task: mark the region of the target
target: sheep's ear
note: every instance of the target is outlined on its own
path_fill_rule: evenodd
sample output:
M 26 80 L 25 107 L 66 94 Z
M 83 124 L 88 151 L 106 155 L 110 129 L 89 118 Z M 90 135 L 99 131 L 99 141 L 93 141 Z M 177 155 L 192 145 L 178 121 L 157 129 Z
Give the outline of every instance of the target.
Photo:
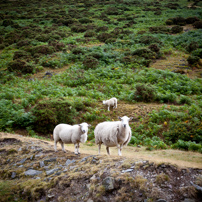
M 129 121 L 133 119 L 133 117 L 131 117 L 130 116 Z
M 91 124 L 88 124 L 88 127 L 91 127 Z
M 121 120 L 123 119 L 119 116 L 117 117 Z

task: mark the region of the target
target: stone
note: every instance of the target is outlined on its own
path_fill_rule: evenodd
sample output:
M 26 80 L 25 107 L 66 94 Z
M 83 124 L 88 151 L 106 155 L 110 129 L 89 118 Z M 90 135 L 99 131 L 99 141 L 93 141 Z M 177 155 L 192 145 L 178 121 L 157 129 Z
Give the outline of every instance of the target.
M 40 161 L 40 163 L 39 161 L 40 167 L 44 167 L 45 166 L 44 161 Z
M 67 166 L 75 162 L 75 160 L 73 160 L 67 159 L 66 163 L 64 164 Z
M 167 201 L 163 199 L 159 199 L 155 202 L 167 202 Z
M 44 160 L 44 163 L 54 162 L 58 159 L 56 158 L 50 158 L 52 159 L 48 159 Z
M 128 169 L 126 170 L 122 170 L 122 173 L 131 172 L 135 169 Z
M 191 199 L 187 198 L 182 202 L 196 202 L 195 199 Z
M 58 171 L 58 168 L 54 169 L 51 170 L 47 171 L 46 170 L 46 175 L 51 175 L 55 172 Z
M 34 170 L 32 169 L 30 169 L 24 172 L 26 173 L 23 173 L 27 176 L 33 176 L 38 175 L 42 173 L 42 171 Z
M 115 182 L 114 178 L 110 177 L 106 177 L 103 181 L 102 183 L 105 188 L 106 191 L 110 191 L 114 189 L 114 186 Z
M 16 173 L 14 172 L 12 172 L 11 178 L 14 179 L 16 177 Z
M 19 164 L 23 164 L 27 159 L 28 158 L 26 158 L 22 159 L 19 163 Z

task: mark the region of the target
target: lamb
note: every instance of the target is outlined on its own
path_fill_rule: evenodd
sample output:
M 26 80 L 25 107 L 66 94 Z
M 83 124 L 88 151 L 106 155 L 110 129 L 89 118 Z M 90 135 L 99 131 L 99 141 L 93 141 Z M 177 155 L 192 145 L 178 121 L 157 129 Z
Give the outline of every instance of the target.
M 74 144 L 75 146 L 75 155 L 80 154 L 79 149 L 80 145 L 79 145 L 81 141 L 81 143 L 85 143 L 87 140 L 88 127 L 92 126 L 91 125 L 84 122 L 85 123 L 83 123 L 76 125 L 60 124 L 55 127 L 53 131 L 54 145 L 55 152 L 57 152 L 57 142 L 60 142 L 61 146 L 63 151 L 66 152 L 64 148 L 64 143 L 70 144 Z
M 104 100 L 103 103 L 103 104 L 108 106 L 108 111 L 110 111 L 110 106 L 114 107 L 112 108 L 117 108 L 117 99 L 114 97 L 108 100 Z
M 99 123 L 95 128 L 94 132 L 95 138 L 95 142 L 98 146 L 98 154 L 100 154 L 101 144 L 103 144 L 107 147 L 106 148 L 108 155 L 110 155 L 109 147 L 113 147 L 117 146 L 118 150 L 118 154 L 119 156 L 123 155 L 121 153 L 122 147 L 128 144 L 131 138 L 132 134 L 131 129 L 129 125 L 129 121 L 133 119 L 133 117 L 128 118 L 127 116 L 119 117 L 119 119 L 122 121 L 105 122 Z

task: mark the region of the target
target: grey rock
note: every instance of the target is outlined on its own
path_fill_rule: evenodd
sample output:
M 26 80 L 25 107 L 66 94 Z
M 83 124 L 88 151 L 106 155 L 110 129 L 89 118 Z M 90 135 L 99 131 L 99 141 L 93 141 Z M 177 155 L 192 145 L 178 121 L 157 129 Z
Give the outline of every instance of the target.
M 34 160 L 35 156 L 36 155 L 32 155 L 30 158 L 30 160 Z
M 11 178 L 14 179 L 16 177 L 16 173 L 14 172 L 12 172 Z
M 18 167 L 21 168 L 25 166 L 21 165 Z
M 163 199 L 159 199 L 155 202 L 167 202 L 167 201 Z
M 27 159 L 28 158 L 26 158 L 22 159 L 19 163 L 19 164 L 23 164 Z
M 67 159 L 66 163 L 64 164 L 67 166 L 75 162 L 75 160 L 73 160 Z
M 186 202 L 196 202 L 195 199 L 191 199 L 187 198 L 183 201 Z
M 51 170 L 47 171 L 46 170 L 46 175 L 51 175 L 57 171 L 58 171 L 58 168 L 54 169 Z
M 44 161 L 40 161 L 39 165 L 40 163 L 40 167 L 44 167 L 45 166 Z
M 106 177 L 103 181 L 102 183 L 105 188 L 106 191 L 110 191 L 114 189 L 114 186 L 115 182 L 114 178 L 110 177 Z
M 22 150 L 21 146 L 18 150 L 18 151 L 22 151 Z
M 87 202 L 95 202 L 91 199 L 88 199 Z
M 56 158 L 50 158 L 52 159 L 48 159 L 44 160 L 44 163 L 54 162 L 58 159 Z
M 42 173 L 42 171 L 34 170 L 32 169 L 30 169 L 24 172 L 26 173 L 23 173 L 27 176 L 33 176 L 38 175 Z
M 131 172 L 135 169 L 128 169 L 126 170 L 122 170 L 122 173 Z

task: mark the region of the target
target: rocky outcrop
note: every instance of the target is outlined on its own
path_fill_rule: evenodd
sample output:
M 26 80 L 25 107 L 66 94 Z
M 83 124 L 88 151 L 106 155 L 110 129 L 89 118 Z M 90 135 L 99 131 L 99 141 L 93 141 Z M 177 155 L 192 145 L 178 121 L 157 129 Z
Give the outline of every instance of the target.
M 2 201 L 14 200 L 37 201 L 86 201 L 90 202 L 103 201 L 109 202 L 118 201 L 142 201 L 147 202 L 151 201 L 160 202 L 199 202 L 201 197 L 200 186 L 197 184 L 200 178 L 202 183 L 202 170 L 193 168 L 182 169 L 173 165 L 162 163 L 158 165 L 149 161 L 128 159 L 123 157 L 114 157 L 91 155 L 83 154 L 78 156 L 69 151 L 65 154 L 61 151 L 55 153 L 53 149 L 53 145 L 46 141 L 14 135 L 10 138 L 6 137 L 6 134 L 1 133 L 0 136 L 0 176 L 1 186 L 6 189 L 6 195 L 1 196 Z

